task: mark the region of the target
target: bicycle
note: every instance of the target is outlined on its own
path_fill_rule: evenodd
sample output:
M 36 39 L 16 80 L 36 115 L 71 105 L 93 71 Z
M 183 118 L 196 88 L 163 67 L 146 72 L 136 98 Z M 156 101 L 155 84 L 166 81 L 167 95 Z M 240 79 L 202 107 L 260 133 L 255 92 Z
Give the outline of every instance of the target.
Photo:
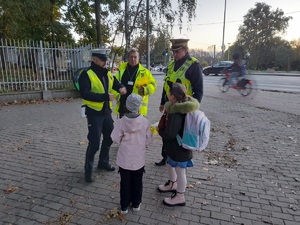
M 250 93 L 251 95 L 252 90 L 255 89 L 255 82 L 252 80 L 244 78 L 238 79 L 238 81 L 236 85 L 230 85 L 229 82 L 229 77 L 231 73 L 230 71 L 226 71 L 225 76 L 226 77 L 221 78 L 219 82 L 219 87 L 220 91 L 224 93 L 228 91 L 230 88 L 235 89 L 243 96 L 248 96 Z

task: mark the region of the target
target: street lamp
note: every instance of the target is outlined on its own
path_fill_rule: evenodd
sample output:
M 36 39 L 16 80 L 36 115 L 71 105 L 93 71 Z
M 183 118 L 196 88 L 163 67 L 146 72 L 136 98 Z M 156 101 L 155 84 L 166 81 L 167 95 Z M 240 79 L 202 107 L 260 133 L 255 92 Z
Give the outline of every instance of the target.
M 222 54 L 221 55 L 222 59 L 223 59 L 225 47 L 224 42 L 225 31 L 225 27 L 226 13 L 226 0 L 225 0 L 224 13 L 223 27 L 223 31 L 222 46 Z
M 150 5 L 149 1 L 151 0 L 147 0 L 146 3 L 146 12 L 147 26 L 146 43 L 146 48 L 147 62 L 146 64 L 148 69 L 150 69 L 150 20 L 149 9 Z

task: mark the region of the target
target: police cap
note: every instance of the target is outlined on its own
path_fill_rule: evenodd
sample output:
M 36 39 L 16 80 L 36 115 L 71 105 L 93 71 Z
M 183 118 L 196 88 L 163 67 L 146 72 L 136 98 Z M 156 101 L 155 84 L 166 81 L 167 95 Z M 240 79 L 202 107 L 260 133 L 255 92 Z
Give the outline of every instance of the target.
M 107 61 L 108 57 L 108 54 L 110 50 L 108 49 L 103 48 L 101 49 L 95 49 L 91 50 L 92 56 L 97 57 L 101 60 L 103 61 Z
M 178 50 L 183 47 L 188 47 L 188 43 L 189 39 L 170 39 L 170 41 L 172 44 L 171 48 L 172 52 L 174 50 Z

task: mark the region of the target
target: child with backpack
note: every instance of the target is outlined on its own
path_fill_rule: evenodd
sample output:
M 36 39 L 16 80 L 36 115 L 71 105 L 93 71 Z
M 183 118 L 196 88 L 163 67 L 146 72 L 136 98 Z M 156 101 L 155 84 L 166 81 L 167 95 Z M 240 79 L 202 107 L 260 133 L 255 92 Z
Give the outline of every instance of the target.
M 146 146 L 152 142 L 153 138 L 150 129 L 150 123 L 146 118 L 139 113 L 142 101 L 142 96 L 133 93 L 128 96 L 126 103 L 126 107 L 130 113 L 126 113 L 121 119 L 117 120 L 111 135 L 112 141 L 120 145 L 117 154 L 117 159 L 116 163 L 119 167 L 119 171 L 121 179 L 120 190 L 120 194 L 121 214 L 127 214 L 130 203 L 132 203 L 133 211 L 139 211 L 142 200 L 142 195 L 143 185 L 142 181 L 145 163 Z
M 158 131 L 159 135 L 162 137 L 164 145 L 167 155 L 167 167 L 169 179 L 164 185 L 159 185 L 157 190 L 161 192 L 174 192 L 171 197 L 164 198 L 163 203 L 169 206 L 185 206 L 185 197 L 184 195 L 187 183 L 186 172 L 186 167 L 193 167 L 193 151 L 183 148 L 179 143 L 177 139 L 178 134 L 182 139 L 184 130 L 185 118 L 187 113 L 196 111 L 200 107 L 199 101 L 192 97 L 187 96 L 186 89 L 184 85 L 179 83 L 173 83 L 170 87 L 170 93 L 168 97 L 169 101 L 165 103 L 165 110 L 167 113 L 167 120 L 165 129 L 159 128 Z

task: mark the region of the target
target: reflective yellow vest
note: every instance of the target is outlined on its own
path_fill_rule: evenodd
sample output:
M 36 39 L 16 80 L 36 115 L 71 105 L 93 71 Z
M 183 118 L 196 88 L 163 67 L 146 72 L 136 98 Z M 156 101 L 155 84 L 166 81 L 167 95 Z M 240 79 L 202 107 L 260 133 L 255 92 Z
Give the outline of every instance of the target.
M 105 90 L 101 81 L 93 70 L 89 69 L 87 72 L 88 75 L 91 83 L 91 92 L 102 94 L 106 93 L 105 92 Z M 105 102 L 96 102 L 83 99 L 83 104 L 97 111 L 101 111 L 103 107 L 104 103 Z M 108 79 L 109 83 L 108 88 L 109 88 L 108 92 L 111 93 L 114 79 L 113 75 L 108 71 L 107 76 L 108 74 Z M 112 108 L 112 101 L 110 101 L 110 108 Z
M 192 96 L 193 94 L 191 83 L 185 76 L 185 74 L 188 69 L 193 63 L 197 61 L 197 59 L 193 57 L 189 60 L 186 60 L 180 68 L 175 72 L 174 69 L 175 64 L 175 60 L 172 60 L 168 66 L 167 74 L 166 75 L 164 79 L 164 89 L 168 97 L 170 89 L 170 87 L 167 82 L 168 81 L 175 83 L 177 79 L 180 79 L 182 84 L 186 86 L 187 92 L 188 95 Z
M 143 85 L 144 89 L 144 95 L 142 100 L 142 104 L 139 113 L 145 116 L 147 115 L 148 107 L 148 96 L 154 93 L 155 93 L 157 87 L 157 83 L 155 79 L 153 77 L 150 71 L 144 67 L 140 64 L 139 65 L 138 70 L 132 93 L 138 94 L 138 88 L 136 84 L 143 80 L 147 80 L 147 84 Z M 115 75 L 115 78 L 121 82 L 123 74 L 127 67 L 128 63 L 129 62 L 124 62 L 126 63 L 121 64 L 119 68 L 119 72 Z M 118 114 L 119 109 L 120 105 L 120 98 L 122 96 L 118 93 L 114 92 L 115 96 L 115 98 L 117 101 L 114 110 L 114 114 Z

